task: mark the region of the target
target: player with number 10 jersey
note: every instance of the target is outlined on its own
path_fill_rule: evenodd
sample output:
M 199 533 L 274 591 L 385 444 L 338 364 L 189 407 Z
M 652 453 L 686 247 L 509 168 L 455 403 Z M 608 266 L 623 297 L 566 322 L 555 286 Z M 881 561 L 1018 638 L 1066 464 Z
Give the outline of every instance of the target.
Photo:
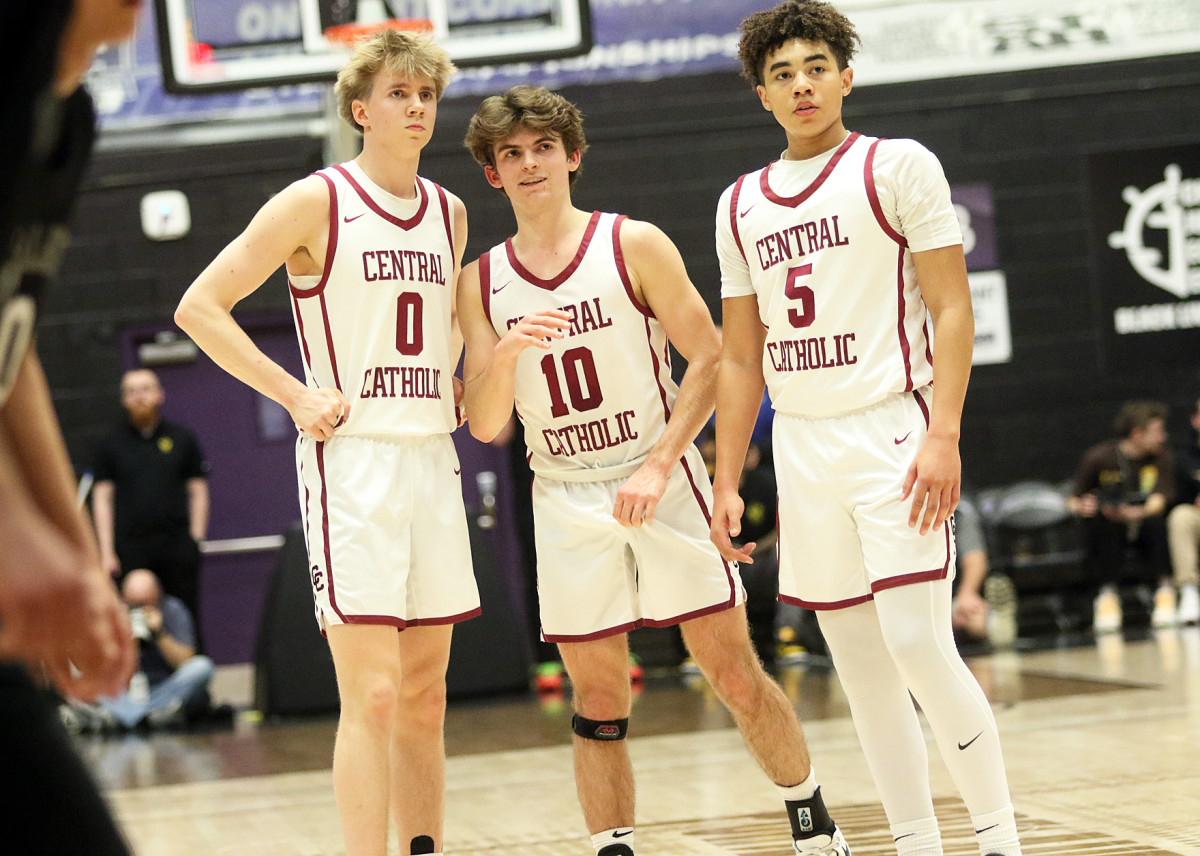
M 553 279 L 542 279 L 526 269 L 517 256 L 511 239 L 485 253 L 479 261 L 480 291 L 484 309 L 498 337 L 503 337 L 527 312 L 561 308 L 570 318 L 565 337 L 554 341 L 546 352 L 525 351 L 518 361 L 515 377 L 515 405 L 524 426 L 533 471 L 558 479 L 595 478 L 601 470 L 607 479 L 634 472 L 658 439 L 673 408 L 678 389 L 671 376 L 666 332 L 651 310 L 636 297 L 625 266 L 620 239 L 624 216 L 593 212 L 574 259 Z

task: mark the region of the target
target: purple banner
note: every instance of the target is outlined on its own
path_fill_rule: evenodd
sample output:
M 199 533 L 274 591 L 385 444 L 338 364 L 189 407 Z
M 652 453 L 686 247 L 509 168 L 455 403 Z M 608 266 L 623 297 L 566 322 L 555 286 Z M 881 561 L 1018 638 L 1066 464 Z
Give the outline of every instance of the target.
M 447 91 L 447 98 L 495 92 L 518 83 L 542 84 L 554 88 L 570 85 L 653 79 L 723 70 L 736 71 L 737 26 L 746 15 L 765 6 L 762 0 L 591 0 L 594 47 L 587 55 L 570 59 L 467 69 L 457 76 Z M 172 96 L 163 92 L 152 7 L 142 19 L 136 39 L 130 44 L 103 52 L 88 80 L 97 101 L 103 128 L 116 130 L 215 119 L 261 120 L 275 116 L 318 111 L 322 86 L 311 84 L 249 90 L 225 95 Z M 297 40 L 301 28 L 296 0 L 203 0 L 197 3 L 196 39 L 214 47 Z M 451 12 L 469 14 L 472 0 L 451 0 Z

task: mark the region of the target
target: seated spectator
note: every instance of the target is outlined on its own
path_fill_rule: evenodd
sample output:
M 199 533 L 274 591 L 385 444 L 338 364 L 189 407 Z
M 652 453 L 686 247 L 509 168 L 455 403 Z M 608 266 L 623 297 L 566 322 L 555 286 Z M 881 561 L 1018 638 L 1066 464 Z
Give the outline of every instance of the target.
M 1175 614 L 1174 589 L 1170 582 L 1165 513 L 1174 496 L 1174 462 L 1166 443 L 1165 421 L 1168 410 L 1165 404 L 1152 401 L 1134 401 L 1124 404 L 1113 425 L 1118 437 L 1095 445 L 1085 453 L 1076 472 L 1067 508 L 1083 520 L 1085 560 L 1096 585 L 1093 628 L 1098 634 L 1122 629 L 1123 619 L 1118 586 L 1124 571 L 1127 550 L 1134 549 L 1142 563 L 1143 575 L 1157 582 L 1153 622 L 1159 625 Z
M 1193 432 L 1193 442 L 1180 450 L 1177 457 L 1175 506 L 1169 513 L 1167 519 L 1168 538 L 1174 579 L 1179 589 L 1179 601 L 1176 619 L 1179 624 L 1193 624 L 1200 621 L 1200 571 L 1197 566 L 1200 561 L 1200 400 L 1191 417 Z
M 975 640 L 986 638 L 997 648 L 1012 645 L 1016 635 L 1016 612 L 1015 591 L 1011 580 L 1005 575 L 989 576 L 989 556 L 981 514 L 972 496 L 963 491 L 954 515 L 954 530 L 957 560 L 956 565 L 955 594 L 952 603 L 952 623 L 955 631 Z
M 156 576 L 150 570 L 138 569 L 130 572 L 122 583 L 121 596 L 129 608 L 133 635 L 139 646 L 139 669 L 125 692 L 116 697 L 101 697 L 94 706 L 73 701 L 63 717 L 67 725 L 77 730 L 99 730 L 116 727 L 130 729 L 145 724 L 155 728 L 182 724 L 188 715 L 205 711 L 209 702 L 207 690 L 215 668 L 208 657 L 196 654 L 194 621 L 181 600 L 164 594 Z

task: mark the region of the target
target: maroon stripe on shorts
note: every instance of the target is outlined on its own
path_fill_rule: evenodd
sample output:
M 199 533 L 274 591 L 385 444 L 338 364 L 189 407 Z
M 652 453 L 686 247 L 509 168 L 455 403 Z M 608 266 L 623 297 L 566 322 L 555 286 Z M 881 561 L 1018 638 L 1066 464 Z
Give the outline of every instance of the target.
M 944 522 L 943 526 L 946 549 L 946 557 L 943 566 L 932 570 L 900 575 L 873 582 L 871 588 L 873 593 L 892 588 L 915 583 L 940 580 L 945 578 L 949 575 L 952 554 L 950 542 L 950 526 Z
M 336 600 L 329 531 L 328 493 L 324 462 L 324 445 L 321 441 L 315 444 L 318 472 L 321 484 L 320 496 L 321 512 L 321 521 L 325 562 L 330 605 L 339 618 L 344 622 L 348 622 L 347 618 L 337 606 Z
M 694 496 L 700 508 L 706 522 L 711 527 L 712 521 L 711 514 L 698 487 L 696 480 L 685 458 L 681 458 L 680 461 L 686 474 Z M 728 562 L 723 556 L 719 556 L 724 568 L 730 592 L 729 598 L 724 604 L 713 607 L 708 611 L 715 611 L 720 608 L 727 608 L 736 605 L 737 588 Z
M 431 626 L 453 624 L 471 619 L 480 615 L 482 611 L 481 607 L 475 607 L 474 609 L 453 615 L 436 617 L 412 619 L 408 621 L 408 626 L 412 627 L 423 626 Z
M 834 610 L 853 606 L 873 600 L 873 595 L 869 594 L 843 600 L 830 602 L 816 601 L 808 601 L 798 598 L 780 594 L 778 598 L 779 601 L 815 611 Z

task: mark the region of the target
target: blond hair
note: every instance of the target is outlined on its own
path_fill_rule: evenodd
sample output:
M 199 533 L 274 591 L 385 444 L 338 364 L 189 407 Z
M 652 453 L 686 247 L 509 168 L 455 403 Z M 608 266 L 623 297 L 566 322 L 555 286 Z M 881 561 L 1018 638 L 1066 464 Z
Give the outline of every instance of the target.
M 568 156 L 577 150 L 582 157 L 588 147 L 583 128 L 583 116 L 580 110 L 564 97 L 543 87 L 517 85 L 500 95 L 488 97 L 483 101 L 470 121 L 464 144 L 480 166 L 495 166 L 495 147 L 506 140 L 521 128 L 542 132 L 548 131 L 560 139 Z M 573 185 L 579 174 L 579 168 L 569 174 L 569 185 Z
M 390 28 L 384 28 L 358 42 L 350 58 L 339 73 L 335 87 L 338 112 L 341 118 L 361 134 L 363 129 L 353 117 L 352 106 L 355 101 L 364 101 L 369 98 L 376 77 L 384 70 L 409 78 L 422 78 L 432 80 L 438 100 L 456 69 L 447 52 L 430 37 L 420 33 Z

